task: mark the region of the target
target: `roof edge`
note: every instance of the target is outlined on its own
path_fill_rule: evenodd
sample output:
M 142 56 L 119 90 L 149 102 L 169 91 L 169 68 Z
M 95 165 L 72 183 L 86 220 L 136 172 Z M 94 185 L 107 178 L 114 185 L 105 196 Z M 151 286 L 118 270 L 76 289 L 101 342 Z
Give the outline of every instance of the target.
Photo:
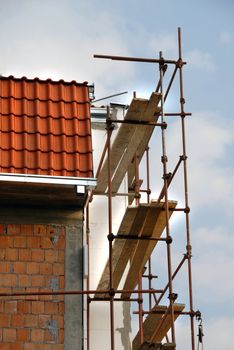
M 87 178 L 75 177 L 57 176 L 24 174 L 18 174 L 0 173 L 0 181 L 16 182 L 42 184 L 68 185 L 69 186 L 84 186 L 88 189 L 93 189 L 97 186 L 97 182 L 96 178 Z

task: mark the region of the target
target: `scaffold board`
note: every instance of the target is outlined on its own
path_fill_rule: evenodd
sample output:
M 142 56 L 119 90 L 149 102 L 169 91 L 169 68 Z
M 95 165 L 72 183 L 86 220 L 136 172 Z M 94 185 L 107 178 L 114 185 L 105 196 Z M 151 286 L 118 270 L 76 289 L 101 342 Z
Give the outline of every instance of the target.
M 165 226 L 165 210 L 163 210 L 164 203 L 151 202 L 150 204 L 140 204 L 139 206 L 131 207 L 127 207 L 126 211 L 118 231 L 118 235 L 139 236 L 147 235 L 156 237 L 161 234 Z M 112 274 L 113 288 L 117 289 L 129 261 L 133 261 L 138 247 L 139 243 L 154 243 L 154 245 L 150 244 L 146 245 L 146 250 L 145 252 L 146 256 L 150 255 L 157 241 L 139 241 L 136 239 L 115 239 L 112 249 Z M 110 286 L 109 259 L 108 259 L 96 290 L 107 290 Z M 96 298 L 101 298 L 108 297 L 108 294 L 96 294 Z M 169 201 L 169 207 L 174 208 L 177 202 Z M 128 297 L 129 293 L 124 293 L 122 297 Z M 137 279 L 134 280 L 133 290 L 135 287 L 135 281 L 137 284 Z M 136 261 L 137 265 L 137 269 L 139 269 L 139 261 Z M 135 271 L 137 277 L 140 270 Z M 158 222 L 159 227 L 157 230 L 157 223 Z
M 113 288 L 117 288 L 123 275 L 125 269 L 130 258 L 133 253 L 136 246 L 137 242 L 136 240 L 116 239 L 113 244 L 112 251 L 112 268 Z M 118 235 L 124 234 L 129 236 L 134 235 L 138 235 L 141 231 L 148 208 L 146 204 L 134 207 L 127 207 L 126 211 L 121 223 L 118 231 Z M 108 259 L 98 285 L 97 290 L 108 290 L 110 281 L 109 264 L 109 259 Z M 100 299 L 109 295 L 103 294 L 97 294 L 96 297 Z
M 138 277 L 139 273 L 143 271 L 144 266 L 150 257 L 154 249 L 157 244 L 157 241 L 151 240 L 138 240 L 137 244 L 133 254 L 130 260 L 130 266 L 123 289 L 128 290 L 133 290 L 136 286 L 138 282 Z M 143 237 L 160 238 L 166 226 L 166 212 L 164 209 L 164 202 L 154 202 L 152 201 L 148 211 L 144 226 L 141 235 Z M 178 203 L 176 201 L 169 201 L 168 203 L 169 209 L 174 209 Z M 132 293 L 124 293 L 124 297 L 130 297 Z M 169 219 L 173 212 L 172 210 L 169 210 Z
M 152 133 L 153 126 L 134 124 L 127 124 L 123 123 L 120 127 L 111 147 L 111 171 L 112 191 L 113 193 L 117 192 L 126 174 L 134 156 L 139 149 L 139 153 L 142 154 L 142 144 L 147 141 L 147 144 Z M 158 105 L 160 98 L 160 94 L 156 93 L 152 93 L 149 100 L 145 99 L 135 98 L 132 101 L 124 119 L 131 121 L 146 121 L 151 122 L 156 121 L 159 109 Z M 96 193 L 105 193 L 108 186 L 108 161 L 106 157 L 97 180 L 97 186 L 95 190 Z
M 171 315 L 169 311 L 162 320 L 164 314 L 168 310 L 167 306 L 156 306 L 152 309 L 158 313 L 150 313 L 146 318 L 143 323 L 143 329 L 144 341 L 152 342 L 154 343 L 161 342 L 166 335 L 170 329 L 172 325 L 171 320 Z M 183 310 L 185 306 L 184 304 L 179 304 L 175 303 L 174 306 L 174 319 L 175 321 Z M 140 350 L 140 336 L 139 332 L 138 332 L 132 343 L 132 350 Z

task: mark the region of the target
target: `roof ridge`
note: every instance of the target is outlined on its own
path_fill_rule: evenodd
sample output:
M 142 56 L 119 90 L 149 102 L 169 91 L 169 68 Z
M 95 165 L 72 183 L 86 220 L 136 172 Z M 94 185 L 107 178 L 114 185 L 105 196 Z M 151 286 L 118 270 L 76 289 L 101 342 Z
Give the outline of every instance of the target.
M 32 78 L 28 78 L 25 76 L 20 77 L 16 77 L 12 75 L 8 76 L 0 76 L 0 80 L 7 80 L 22 81 L 24 80 L 30 82 L 48 83 L 55 84 L 71 85 L 82 86 L 88 86 L 88 82 L 86 81 L 80 83 L 75 80 L 73 80 L 69 82 L 62 79 L 58 80 L 52 80 L 51 78 L 43 79 L 38 77 Z

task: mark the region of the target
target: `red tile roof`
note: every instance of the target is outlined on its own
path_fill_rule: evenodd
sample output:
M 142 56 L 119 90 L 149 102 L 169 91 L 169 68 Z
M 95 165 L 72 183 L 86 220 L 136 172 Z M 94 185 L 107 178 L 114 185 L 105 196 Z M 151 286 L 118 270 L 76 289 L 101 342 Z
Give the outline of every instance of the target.
M 62 80 L 58 81 L 34 79 L 28 79 L 24 77 L 19 79 L 12 76 L 8 77 L 0 77 L 0 173 L 7 173 L 35 174 L 48 175 L 83 177 L 93 177 L 92 164 L 92 155 L 89 96 L 87 83 L 80 84 L 74 81 L 67 83 Z

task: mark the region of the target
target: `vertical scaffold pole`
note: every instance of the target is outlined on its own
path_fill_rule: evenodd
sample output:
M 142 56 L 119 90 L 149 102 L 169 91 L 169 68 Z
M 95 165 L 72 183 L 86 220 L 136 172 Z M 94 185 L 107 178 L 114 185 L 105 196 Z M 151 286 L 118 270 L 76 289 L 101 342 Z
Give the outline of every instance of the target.
M 89 202 L 86 208 L 86 235 L 87 253 L 87 291 L 91 290 L 90 289 L 90 227 L 89 208 Z M 87 326 L 87 350 L 90 350 L 90 299 L 89 301 L 90 298 L 88 294 L 87 299 Z
M 147 146 L 146 151 L 146 174 L 147 192 L 147 202 L 149 205 L 150 201 L 150 195 L 151 191 L 150 190 L 150 173 L 149 150 L 149 146 Z M 152 280 L 151 263 L 151 256 L 148 261 L 148 283 L 149 289 L 152 289 Z M 152 295 L 153 294 L 149 293 L 149 307 L 150 311 L 152 307 Z
M 192 282 L 192 270 L 191 265 L 192 249 L 190 237 L 189 207 L 188 194 L 187 166 L 186 144 L 185 129 L 185 124 L 184 105 L 185 103 L 183 87 L 183 75 L 182 71 L 183 65 L 182 57 L 181 34 L 181 30 L 182 29 L 178 28 L 178 44 L 179 58 L 178 62 L 179 70 L 180 97 L 181 119 L 182 140 L 183 158 L 184 182 L 185 205 L 186 227 L 186 236 L 187 242 L 186 249 L 187 253 L 188 269 L 189 291 L 190 315 L 191 339 L 192 350 L 195 350 L 194 325 L 193 301 Z
M 110 320 L 111 350 L 115 350 L 114 331 L 114 294 L 113 283 L 112 262 L 112 245 L 113 241 L 112 222 L 112 194 L 111 171 L 111 137 L 113 126 L 111 120 L 110 113 L 110 109 L 108 105 L 107 108 L 107 146 L 108 168 L 108 230 L 109 252 L 109 284 L 110 306 Z
M 165 129 L 162 125 L 162 157 L 163 171 L 163 175 L 165 194 L 165 206 L 166 228 L 166 235 L 168 239 L 167 244 L 167 262 L 168 274 L 169 294 L 170 308 L 171 322 L 172 326 L 171 329 L 172 341 L 175 345 L 175 340 L 174 311 L 174 307 L 175 295 L 173 292 L 172 275 L 171 252 L 171 248 L 170 243 L 171 245 L 170 235 L 169 216 L 168 193 L 168 185 L 167 160 L 168 162 L 166 151 L 166 140 Z M 164 106 L 163 83 L 163 78 L 164 66 L 165 62 L 162 56 L 162 52 L 160 52 L 160 61 L 159 65 L 160 73 L 160 82 L 161 104 L 161 123 L 164 124 Z

